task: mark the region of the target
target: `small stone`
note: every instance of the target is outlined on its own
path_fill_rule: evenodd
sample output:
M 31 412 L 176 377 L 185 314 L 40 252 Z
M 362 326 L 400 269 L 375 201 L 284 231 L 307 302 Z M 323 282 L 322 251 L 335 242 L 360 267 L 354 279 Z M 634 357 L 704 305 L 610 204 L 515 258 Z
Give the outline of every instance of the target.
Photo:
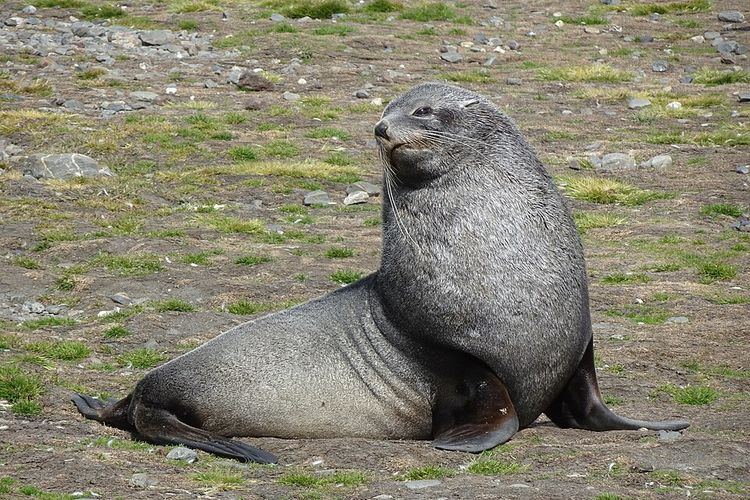
M 647 107 L 651 105 L 651 100 L 643 98 L 632 97 L 628 99 L 627 104 L 629 109 L 641 109 Z
M 510 50 L 519 50 L 520 48 L 520 43 L 515 40 L 510 40 L 507 45 Z
M 744 22 L 745 18 L 744 14 L 738 11 L 721 11 L 717 16 L 719 21 L 733 23 L 740 23 Z
M 509 487 L 514 488 L 530 488 L 530 486 L 526 484 L 522 483 L 512 483 L 514 484 L 510 484 Z
M 437 486 L 443 483 L 439 480 L 410 480 L 403 483 L 407 488 L 412 490 L 423 489 Z
M 703 35 L 706 40 L 713 40 L 720 37 L 720 33 L 712 31 L 708 31 L 703 33 Z
M 346 196 L 343 203 L 348 206 L 348 205 L 361 204 L 366 203 L 369 197 L 368 193 L 361 191 L 354 191 Z
M 750 91 L 746 91 L 744 92 L 739 92 L 737 96 L 738 97 L 738 101 L 742 103 L 745 102 L 750 102 Z
M 160 96 L 156 93 L 147 91 L 130 91 L 130 96 L 133 100 L 146 102 L 151 103 L 157 100 Z
M 159 345 L 159 344 L 156 340 L 152 339 L 149 340 L 143 344 L 143 348 L 155 350 L 156 349 L 158 349 Z
M 746 175 L 750 174 L 750 165 L 740 165 L 735 168 L 735 172 L 741 174 Z
M 692 75 L 684 75 L 679 79 L 680 83 L 686 84 L 690 84 L 693 82 L 694 78 Z
M 685 316 L 672 316 L 674 317 L 669 317 L 666 321 L 667 323 L 671 323 L 680 324 L 687 323 L 689 322 L 689 318 Z
M 705 40 L 704 36 L 700 35 L 698 35 L 690 38 L 690 40 L 694 42 L 699 44 L 703 44 L 705 41 Z
M 227 83 L 237 84 L 239 82 L 240 78 L 246 71 L 242 68 L 235 65 L 230 71 L 227 77 Z
M 117 304 L 126 306 L 131 304 L 132 300 L 127 294 L 120 292 L 110 297 L 111 300 Z
M 332 203 L 328 195 L 325 191 L 320 190 L 316 190 L 308 193 L 304 196 L 303 204 L 307 206 L 314 205 L 328 205 Z
M 219 86 L 219 84 L 214 81 L 210 79 L 208 80 L 206 80 L 203 85 L 204 85 L 205 88 L 210 89 L 218 88 Z
M 482 63 L 484 67 L 485 66 L 490 66 L 494 64 L 496 60 L 497 56 L 495 56 L 493 55 L 487 59 Z
M 682 104 L 678 101 L 673 101 L 669 103 L 665 106 L 669 109 L 673 109 L 674 110 L 682 108 Z
M 477 33 L 473 38 L 473 42 L 480 45 L 485 45 L 489 44 L 489 38 L 485 35 L 481 33 Z
M 600 3 L 604 5 L 620 5 L 621 1 L 622 0 L 600 0 Z
M 165 93 L 168 95 L 176 95 L 177 91 L 177 87 L 175 86 L 169 86 L 165 88 Z
M 362 89 L 358 90 L 354 93 L 354 97 L 361 99 L 366 99 L 370 97 L 370 95 L 366 90 Z
M 635 160 L 630 155 L 622 153 L 611 153 L 603 156 L 601 160 L 601 164 L 598 168 L 605 171 L 624 170 L 634 169 L 636 165 Z
M 58 315 L 63 311 L 64 307 L 59 305 L 49 305 L 45 307 L 46 312 L 49 314 L 54 315 Z
M 682 437 L 682 434 L 679 432 L 667 430 L 660 430 L 658 433 L 658 441 L 661 443 L 671 443 L 676 441 Z
M 597 34 L 601 33 L 600 29 L 595 27 L 590 26 L 586 26 L 583 30 L 585 33 L 592 34 Z
M 74 99 L 70 99 L 63 102 L 62 105 L 63 108 L 73 111 L 84 111 L 85 107 L 83 103 Z
M 442 54 L 441 54 L 440 58 L 450 63 L 456 63 L 462 60 L 464 58 L 457 52 L 453 51 L 449 51 Z
M 722 40 L 715 44 L 716 49 L 721 53 L 726 53 L 728 54 L 735 53 L 739 47 L 739 45 L 736 41 L 726 40 Z
M 176 40 L 176 36 L 171 30 L 151 30 L 141 32 L 139 36 L 141 41 L 144 46 L 159 46 L 172 43 Z
M 558 20 L 553 24 L 557 27 L 563 27 L 565 23 L 561 20 Z
M 259 74 L 254 72 L 246 72 L 241 75 L 236 84 L 238 88 L 248 91 L 271 91 L 275 89 L 276 85 Z
M 750 232 L 750 219 L 743 216 L 739 218 L 732 224 L 732 228 L 733 228 L 741 232 Z
M 638 41 L 642 43 L 653 43 L 655 39 L 653 36 L 649 35 L 642 35 L 638 36 Z
M 378 495 L 372 498 L 372 500 L 390 500 L 394 498 L 393 496 L 385 494 L 380 494 L 382 495 Z
M 24 304 L 24 309 L 26 309 L 30 312 L 34 314 L 39 314 L 45 311 L 45 307 L 42 303 L 38 302 L 28 302 Z
M 174 448 L 168 453 L 166 457 L 167 459 L 183 461 L 187 463 L 193 463 L 197 461 L 198 457 L 197 453 L 193 450 L 185 447 L 180 446 Z
M 22 157 L 17 157 L 15 160 L 20 167 L 24 175 L 30 175 L 37 179 L 66 179 L 74 177 L 87 177 L 110 176 L 114 175 L 108 168 L 99 166 L 98 162 L 92 158 L 84 155 L 74 153 L 72 154 L 38 154 Z
M 270 20 L 274 22 L 282 22 L 286 21 L 286 17 L 282 15 L 277 13 L 273 13 L 270 17 Z
M 379 196 L 382 191 L 381 186 L 364 181 L 360 181 L 349 185 L 346 189 L 346 193 L 350 194 L 357 191 L 362 191 L 366 192 L 370 196 Z
M 33 14 L 37 12 L 37 8 L 36 7 L 32 5 L 28 5 L 22 9 L 22 12 L 26 14 Z
M 652 158 L 648 161 L 650 167 L 657 168 L 670 168 L 673 164 L 673 158 L 669 155 L 659 155 Z
M 507 85 L 518 86 L 522 86 L 523 84 L 523 80 L 519 78 L 511 77 L 510 77 L 506 79 L 506 83 Z
M 297 101 L 302 97 L 298 94 L 294 93 L 288 91 L 283 93 L 282 97 L 286 100 L 292 102 Z
M 657 72 L 665 72 L 669 70 L 669 64 L 665 61 L 657 61 L 652 64 L 652 71 Z
M 132 476 L 130 480 L 130 484 L 136 487 L 143 488 L 151 488 L 158 484 L 158 480 L 149 476 L 148 474 L 144 473 L 137 473 Z

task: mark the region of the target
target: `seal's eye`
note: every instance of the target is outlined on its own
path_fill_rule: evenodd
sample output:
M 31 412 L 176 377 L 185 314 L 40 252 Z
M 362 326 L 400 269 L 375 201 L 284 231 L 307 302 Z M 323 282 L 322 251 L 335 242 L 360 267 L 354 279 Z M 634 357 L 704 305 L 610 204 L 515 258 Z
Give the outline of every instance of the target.
M 412 114 L 413 116 L 420 117 L 431 115 L 433 111 L 431 107 L 427 106 L 426 106 L 416 109 Z

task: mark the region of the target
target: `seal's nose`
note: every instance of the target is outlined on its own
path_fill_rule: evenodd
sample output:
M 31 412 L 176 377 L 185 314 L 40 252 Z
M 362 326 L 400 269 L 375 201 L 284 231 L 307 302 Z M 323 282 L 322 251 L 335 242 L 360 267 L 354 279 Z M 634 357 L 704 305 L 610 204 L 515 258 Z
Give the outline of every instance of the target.
M 376 137 L 379 137 L 388 140 L 389 138 L 388 133 L 387 135 L 388 124 L 386 120 L 382 120 L 376 124 L 374 132 Z

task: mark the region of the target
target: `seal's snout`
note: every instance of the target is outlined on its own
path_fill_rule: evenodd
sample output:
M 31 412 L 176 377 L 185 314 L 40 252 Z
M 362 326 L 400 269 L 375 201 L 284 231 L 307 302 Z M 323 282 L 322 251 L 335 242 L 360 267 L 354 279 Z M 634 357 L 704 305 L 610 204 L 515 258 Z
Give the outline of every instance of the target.
M 374 130 L 375 136 L 387 140 L 389 139 L 388 132 L 387 134 L 388 126 L 388 122 L 385 120 L 380 120 L 376 125 Z

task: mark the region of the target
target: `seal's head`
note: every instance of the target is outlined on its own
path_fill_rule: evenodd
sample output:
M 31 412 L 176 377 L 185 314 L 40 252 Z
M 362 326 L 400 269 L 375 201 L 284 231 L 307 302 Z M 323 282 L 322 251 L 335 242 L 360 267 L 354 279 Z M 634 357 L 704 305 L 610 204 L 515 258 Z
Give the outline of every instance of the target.
M 376 124 L 374 132 L 385 168 L 396 176 L 402 184 L 415 185 L 430 181 L 450 171 L 460 161 L 456 156 L 458 150 L 471 150 L 473 143 L 486 141 L 504 117 L 493 105 L 480 95 L 459 87 L 438 83 L 426 83 L 417 86 L 395 99 L 385 108 L 381 120 Z

